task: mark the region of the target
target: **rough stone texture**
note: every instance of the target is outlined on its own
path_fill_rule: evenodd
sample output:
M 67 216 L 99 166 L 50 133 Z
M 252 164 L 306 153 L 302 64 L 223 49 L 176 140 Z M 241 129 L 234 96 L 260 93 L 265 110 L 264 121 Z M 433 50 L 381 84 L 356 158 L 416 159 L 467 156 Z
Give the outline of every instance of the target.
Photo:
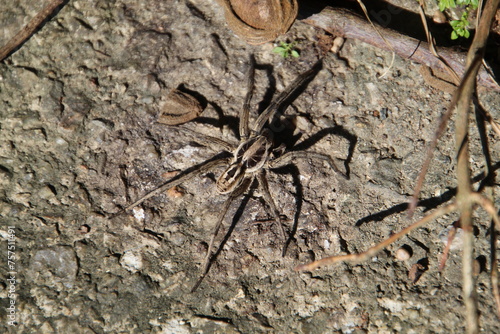
M 273 44 L 249 47 L 227 30 L 221 9 L 212 1 L 71 1 L 8 60 L 0 63 L 0 214 L 2 218 L 2 277 L 6 276 L 6 226 L 15 226 L 18 281 L 18 332 L 48 333 L 237 333 L 266 332 L 329 333 L 459 333 L 464 331 L 459 248 L 453 250 L 442 275 L 436 269 L 443 248 L 442 233 L 457 217 L 446 216 L 416 231 L 365 264 L 343 264 L 309 273 L 296 273 L 292 268 L 313 258 L 362 251 L 407 226 L 403 205 L 410 195 L 427 146 L 450 96 L 426 85 L 418 73 L 418 65 L 398 57 L 386 77 L 379 78 L 390 62 L 391 54 L 348 39 L 339 55 L 327 55 L 322 70 L 284 113 L 296 126 L 295 135 L 300 135 L 299 148 L 326 153 L 342 161 L 353 148 L 349 182 L 341 179 L 323 163 L 299 161 L 297 167 L 270 174 L 270 186 L 280 211 L 291 221 L 298 214 L 298 231 L 285 259 L 280 256 L 282 243 L 258 192 L 249 197 L 227 244 L 196 293 L 189 292 L 199 276 L 206 248 L 225 197 L 216 194 L 214 184 L 220 170 L 197 177 L 182 185 L 183 196 L 159 195 L 128 214 L 109 219 L 110 215 L 166 180 L 165 172 L 181 170 L 209 158 L 218 152 L 194 143 L 191 135 L 155 123 L 168 91 L 181 85 L 204 96 L 208 104 L 201 120 L 182 125 L 200 132 L 233 141 L 238 112 L 243 103 L 249 55 L 255 54 L 258 65 L 252 117 L 301 72 L 309 68 L 318 57 L 316 42 L 320 32 L 298 21 L 284 39 L 300 41 L 301 58 L 286 60 L 271 52 Z M 428 210 L 449 199 L 454 184 L 454 136 L 449 130 L 440 142 L 421 197 L 429 200 Z M 477 276 L 482 328 L 487 334 L 500 331 L 486 271 Z M 27 1 L 1 11 L 2 43 L 21 27 L 36 10 Z M 476 254 L 489 259 L 487 219 L 477 214 Z M 483 163 L 476 130 L 471 132 L 473 175 L 479 174 Z M 409 269 L 420 260 L 428 260 L 429 268 L 415 285 L 408 278 Z M 483 93 L 484 106 L 498 119 L 499 95 Z M 396 261 L 394 252 L 405 244 L 414 250 L 408 261 Z M 490 135 L 494 161 L 498 161 L 499 138 Z M 225 226 L 238 211 L 239 201 L 230 208 Z M 6 283 L 2 281 L 0 296 L 7 301 Z M 284 130 L 279 140 L 290 140 L 292 134 Z M 303 202 L 297 214 L 298 194 Z M 0 332 L 8 326 L 2 321 Z

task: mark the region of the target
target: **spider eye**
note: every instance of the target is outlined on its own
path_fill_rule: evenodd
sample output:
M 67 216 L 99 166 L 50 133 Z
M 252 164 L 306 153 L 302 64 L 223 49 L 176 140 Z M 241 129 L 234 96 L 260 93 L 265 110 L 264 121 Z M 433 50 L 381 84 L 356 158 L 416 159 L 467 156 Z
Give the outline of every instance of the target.
M 231 192 L 237 188 L 241 183 L 245 174 L 245 167 L 240 163 L 233 163 L 224 171 L 218 179 L 216 183 L 216 187 L 217 191 L 221 194 L 225 194 Z

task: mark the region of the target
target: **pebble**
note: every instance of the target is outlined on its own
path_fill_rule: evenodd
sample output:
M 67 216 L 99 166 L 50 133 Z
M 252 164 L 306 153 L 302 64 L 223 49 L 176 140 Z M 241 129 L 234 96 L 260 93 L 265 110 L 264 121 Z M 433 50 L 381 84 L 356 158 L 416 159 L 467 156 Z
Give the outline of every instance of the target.
M 398 261 L 404 261 L 410 259 L 412 255 L 412 251 L 411 247 L 405 245 L 401 247 L 396 251 L 395 256 Z

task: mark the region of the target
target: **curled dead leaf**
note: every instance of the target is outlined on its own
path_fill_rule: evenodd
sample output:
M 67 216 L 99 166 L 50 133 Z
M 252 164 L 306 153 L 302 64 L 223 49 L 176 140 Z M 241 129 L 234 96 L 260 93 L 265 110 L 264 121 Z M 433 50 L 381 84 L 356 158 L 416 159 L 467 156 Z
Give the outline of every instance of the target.
M 248 43 L 253 45 L 260 44 L 273 40 L 278 36 L 285 33 L 293 23 L 298 13 L 298 7 L 297 0 L 217 0 L 220 5 L 224 7 L 226 20 L 230 28 L 240 37 Z
M 171 198 L 179 198 L 184 196 L 184 192 L 180 187 L 176 186 L 167 190 L 167 196 Z
M 170 125 L 176 125 L 188 122 L 199 116 L 203 110 L 202 104 L 193 96 L 178 89 L 173 89 L 169 94 L 160 114 L 158 120 L 159 123 Z

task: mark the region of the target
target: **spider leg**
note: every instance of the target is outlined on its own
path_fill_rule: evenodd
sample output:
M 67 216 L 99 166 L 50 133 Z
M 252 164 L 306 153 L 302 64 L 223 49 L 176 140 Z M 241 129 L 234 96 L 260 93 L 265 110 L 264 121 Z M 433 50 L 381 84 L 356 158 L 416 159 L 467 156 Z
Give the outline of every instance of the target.
M 249 117 L 250 104 L 253 94 L 254 83 L 255 65 L 255 60 L 252 54 L 250 58 L 250 67 L 247 80 L 247 92 L 244 103 L 239 116 L 239 133 L 241 142 L 249 138 L 249 134 L 249 125 L 248 127 Z
M 212 169 L 221 165 L 225 165 L 229 162 L 229 158 L 223 158 L 219 159 L 206 161 L 189 169 L 184 171 L 166 182 L 156 189 L 151 191 L 131 204 L 112 216 L 114 217 L 133 208 L 148 199 L 167 190 L 184 182 L 196 176 Z
M 256 122 L 254 130 L 256 133 L 260 133 L 264 127 L 267 121 L 271 121 L 275 116 L 275 115 L 284 102 L 286 102 L 296 91 L 299 88 L 306 82 L 310 80 L 320 69 L 322 65 L 322 58 L 312 66 L 312 68 L 299 75 L 286 89 L 273 99 L 269 106 L 260 114 Z
M 289 164 L 296 159 L 316 159 L 326 161 L 334 171 L 342 176 L 343 178 L 347 179 L 347 176 L 337 168 L 332 158 L 328 155 L 315 152 L 301 151 L 291 151 L 293 152 L 288 152 L 281 156 L 275 159 L 268 162 L 269 168 L 278 168 L 283 167 Z
M 193 141 L 203 146 L 213 148 L 215 148 L 209 144 L 215 145 L 216 147 L 226 151 L 231 152 L 237 147 L 233 144 L 219 138 L 203 134 L 195 131 L 186 127 L 171 126 L 167 126 L 168 128 L 177 130 L 188 133 L 193 135 Z
M 266 170 L 262 169 L 258 172 L 257 176 L 259 184 L 262 186 L 264 198 L 266 203 L 270 207 L 274 220 L 278 223 L 281 236 L 284 241 L 285 239 L 285 245 L 282 252 L 282 256 L 285 256 L 288 243 L 286 238 L 286 234 L 280 214 L 272 197 L 269 190 L 269 186 L 266 177 L 265 171 Z
M 215 242 L 215 239 L 223 223 L 226 214 L 232 202 L 246 191 L 253 181 L 253 177 L 248 177 L 242 181 L 242 184 L 231 193 L 224 203 L 219 219 L 216 225 L 210 241 L 206 256 L 204 261 L 202 274 L 191 290 L 193 293 L 199 286 L 208 273 L 210 268 L 212 264 L 215 260 L 218 254 L 222 249 L 224 242 L 220 245 L 216 253 L 212 254 L 213 246 Z

